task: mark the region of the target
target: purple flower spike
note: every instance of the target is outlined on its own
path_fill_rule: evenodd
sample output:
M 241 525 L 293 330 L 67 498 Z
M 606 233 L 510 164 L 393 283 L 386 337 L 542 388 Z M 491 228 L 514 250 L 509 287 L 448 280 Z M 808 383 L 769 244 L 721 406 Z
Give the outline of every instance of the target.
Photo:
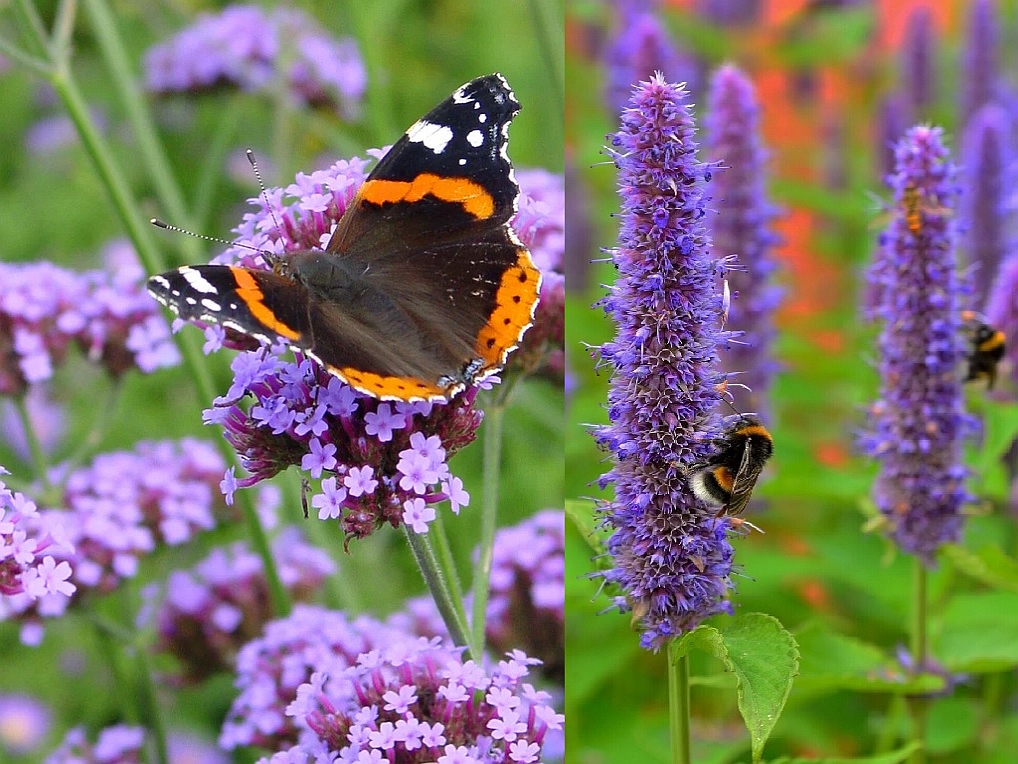
M 724 427 L 717 410 L 725 377 L 718 367 L 718 347 L 735 335 L 720 328 L 723 300 L 715 285 L 728 268 L 711 256 L 706 224 L 705 183 L 714 167 L 697 161 L 694 123 L 687 91 L 657 76 L 637 86 L 618 133 L 609 136 L 618 170 L 622 208 L 619 246 L 613 257 L 620 276 L 601 304 L 617 325 L 615 339 L 599 347 L 600 364 L 613 370 L 607 402 L 610 424 L 593 432 L 600 446 L 614 453 L 615 466 L 599 480 L 603 487 L 614 483 L 615 499 L 600 506 L 604 524 L 615 530 L 608 543 L 615 567 L 597 575 L 620 587 L 644 630 L 640 644 L 655 650 L 715 613 L 731 611 L 727 601 L 733 550 L 726 537 L 728 521 L 718 520 L 691 494 L 685 473 L 690 466 L 707 462 Z
M 964 287 L 955 269 L 953 208 L 956 203 L 955 169 L 942 142 L 940 128 L 913 127 L 896 147 L 897 171 L 890 179 L 896 212 L 869 273 L 872 290 L 880 297 L 871 314 L 884 323 L 879 340 L 881 395 L 870 411 L 874 429 L 861 439 L 866 452 L 881 463 L 873 497 L 892 538 L 907 553 L 916 555 L 930 565 L 940 545 L 959 540 L 962 528 L 961 506 L 969 497 L 964 486 L 966 472 L 961 461 L 962 439 L 973 431 L 973 421 L 963 411 L 961 366 L 966 352 L 961 316 Z
M 913 124 L 927 118 L 933 101 L 935 56 L 936 55 L 933 19 L 929 7 L 922 6 L 913 9 L 908 18 L 901 58 L 903 77 L 901 92 L 907 102 L 909 114 L 908 121 Z
M 998 94 L 998 22 L 996 10 L 991 0 L 975 0 L 970 6 L 961 84 L 961 103 L 960 124 L 965 125 L 980 107 L 994 100 Z
M 671 81 L 691 78 L 693 66 L 688 58 L 678 53 L 663 25 L 657 17 L 655 0 L 625 0 L 614 4 L 617 10 L 616 28 L 617 34 L 608 45 L 605 54 L 607 77 L 606 103 L 610 113 L 617 114 L 628 105 L 632 84 L 649 77 L 656 71 L 662 72 Z
M 767 201 L 765 189 L 765 169 L 767 154 L 760 143 L 758 106 L 753 86 L 746 76 L 732 65 L 719 68 L 711 83 L 707 129 L 709 140 L 708 156 L 725 167 L 715 177 L 715 194 L 719 214 L 710 218 L 714 253 L 721 258 L 738 255 L 739 268 L 727 276 L 732 296 L 728 323 L 745 332 L 738 343 L 732 343 L 722 356 L 723 368 L 738 375 L 732 378 L 749 387 L 751 391 L 728 389 L 734 394 L 738 410 L 756 412 L 767 420 L 769 390 L 776 367 L 771 355 L 771 345 L 776 334 L 773 315 L 780 301 L 782 291 L 771 281 L 776 266 L 772 251 L 779 238 L 770 228 L 776 209 Z
M 273 87 L 277 69 L 284 61 L 289 68 L 285 74 L 294 99 L 304 103 L 336 109 L 346 117 L 354 117 L 366 84 L 366 71 L 353 39 L 334 40 L 312 19 L 297 9 L 280 9 L 267 13 L 257 6 L 230 6 L 218 15 L 202 15 L 198 21 L 169 40 L 148 50 L 145 63 L 147 86 L 155 93 L 205 91 L 221 85 L 232 85 L 246 91 L 268 90 Z
M 966 126 L 962 143 L 963 191 L 961 202 L 960 223 L 963 232 L 962 247 L 968 263 L 973 267 L 974 293 L 970 304 L 978 310 L 982 310 L 988 297 L 992 281 L 1009 247 L 1005 216 L 1005 205 L 1013 187 L 1013 148 L 1011 138 L 1012 118 L 1001 106 L 989 104 L 979 109 Z

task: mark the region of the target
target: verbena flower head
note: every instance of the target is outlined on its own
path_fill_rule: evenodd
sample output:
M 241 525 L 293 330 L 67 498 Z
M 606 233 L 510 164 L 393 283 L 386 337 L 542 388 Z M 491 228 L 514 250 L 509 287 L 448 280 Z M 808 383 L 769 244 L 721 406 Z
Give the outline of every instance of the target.
M 960 81 L 961 109 L 961 124 L 965 124 L 980 107 L 995 100 L 999 91 L 998 52 L 998 21 L 993 2 L 989 0 L 975 0 L 968 7 L 966 38 L 963 63 Z
M 1012 138 L 1012 117 L 1005 109 L 994 104 L 987 104 L 979 109 L 969 120 L 964 132 L 962 144 L 963 190 L 960 205 L 959 221 L 963 232 L 962 247 L 968 265 L 973 269 L 974 291 L 970 304 L 977 310 L 983 310 L 994 278 L 1010 245 L 1006 216 L 1007 197 L 1012 193 L 1015 172 L 1013 166 L 1015 156 Z
M 261 558 L 249 550 L 247 542 L 241 541 L 224 548 L 217 548 L 191 570 L 174 572 L 167 578 L 165 599 L 156 616 L 159 637 L 157 649 L 174 655 L 181 663 L 183 682 L 194 683 L 202 681 L 214 673 L 231 669 L 241 646 L 258 635 L 271 616 L 270 597 Z M 297 528 L 288 526 L 272 542 L 271 553 L 282 583 L 294 600 L 305 599 L 317 591 L 325 578 L 335 572 L 335 566 L 325 552 L 307 544 Z
M 321 520 L 338 520 L 349 538 L 365 537 L 386 523 L 396 527 L 404 523 L 423 533 L 435 516 L 435 505 L 448 500 L 455 513 L 470 500 L 460 479 L 450 472 L 447 459 L 474 439 L 483 415 L 472 407 L 478 388 L 472 388 L 445 404 L 382 402 L 357 392 L 309 359 L 288 360 L 284 346 L 238 356 L 233 363 L 234 385 L 205 412 L 205 423 L 221 425 L 249 475 L 238 478 L 231 469 L 222 483 L 229 502 L 237 488 L 248 487 L 294 464 L 322 482 L 322 493 L 311 500 Z M 254 201 L 258 211 L 246 214 L 237 230 L 236 244 L 214 260 L 258 268 L 266 267 L 262 252 L 278 254 L 325 247 L 334 227 L 367 176 L 368 159 L 339 160 L 329 169 L 301 175 L 286 189 L 273 188 Z M 562 178 L 540 171 L 523 171 L 520 176 L 528 191 L 514 220 L 521 237 L 547 275 L 544 289 L 561 292 L 562 224 Z M 562 302 L 549 298 L 530 334 L 541 348 L 562 344 Z M 251 340 L 217 326 L 207 328 L 207 353 L 223 344 L 251 348 Z
M 418 637 L 399 628 L 387 625 L 367 616 L 351 618 L 343 613 L 305 604 L 296 604 L 290 616 L 268 623 L 262 635 L 246 644 L 237 655 L 235 683 L 240 692 L 231 706 L 220 736 L 220 745 L 228 751 L 240 746 L 257 746 L 273 750 L 283 750 L 297 743 L 299 725 L 285 711 L 297 697 L 298 687 L 309 681 L 315 671 L 338 672 L 356 662 L 358 656 L 386 645 L 404 644 L 408 652 Z
M 256 6 L 239 5 L 229 7 L 216 15 L 203 15 L 192 25 L 169 40 L 150 49 L 145 58 L 146 84 L 155 93 L 198 92 L 221 86 L 234 86 L 246 91 L 270 91 L 278 75 L 285 76 L 292 98 L 298 102 L 335 109 L 348 118 L 355 115 L 366 86 L 366 72 L 355 42 L 351 38 L 333 39 L 310 17 L 295 8 L 281 8 L 268 12 Z M 287 71 L 278 72 L 285 64 Z
M 420 637 L 410 643 L 402 638 L 358 655 L 355 661 L 344 668 L 321 667 L 297 691 L 297 698 L 286 710 L 301 732 L 298 744 L 288 751 L 261 760 L 263 764 L 314 760 L 348 762 L 376 762 L 458 764 L 466 762 L 509 762 L 530 763 L 540 761 L 546 736 L 563 728 L 563 718 L 550 704 L 550 695 L 524 681 L 535 661 L 517 651 L 490 668 L 462 658 L 462 650 Z
M 111 375 L 119 376 L 133 367 L 147 373 L 179 363 L 180 358 L 158 309 L 144 289 L 144 272 L 129 245 L 117 241 L 108 247 L 105 254 L 109 268 L 79 274 L 46 262 L 23 264 L 0 263 L 0 396 L 24 393 L 29 386 L 49 380 L 71 346 L 77 345 L 91 361 L 102 364 Z
M 690 61 L 678 52 L 670 38 L 667 30 L 657 17 L 657 0 L 621 0 L 614 3 L 615 13 L 615 34 L 605 49 L 606 81 L 606 101 L 609 112 L 615 115 L 627 106 L 632 84 L 646 78 L 659 71 L 672 82 L 690 78 L 693 68 Z
M 499 529 L 495 536 L 486 623 L 486 637 L 493 650 L 501 654 L 517 648 L 542 660 L 541 673 L 555 681 L 562 682 L 564 669 L 564 626 L 565 622 L 564 583 L 565 569 L 564 546 L 564 512 L 557 509 L 546 509 L 512 527 Z
M 913 127 L 896 147 L 897 171 L 890 179 L 896 214 L 889 225 L 869 274 L 872 289 L 880 298 L 871 315 L 884 324 L 879 340 L 880 397 L 871 409 L 871 430 L 861 441 L 867 453 L 881 464 L 874 488 L 874 500 L 894 541 L 904 550 L 930 564 L 939 546 L 959 539 L 962 527 L 961 509 L 968 496 L 964 486 L 966 472 L 961 463 L 961 444 L 973 425 L 963 410 L 961 367 L 967 350 L 960 320 L 965 296 L 955 263 L 953 210 L 958 196 L 954 170 L 939 128 Z
M 27 755 L 37 750 L 49 731 L 51 724 L 51 713 L 48 707 L 36 699 L 26 695 L 0 694 L 0 751 L 19 756 Z
M 619 587 L 636 614 L 644 631 L 640 644 L 654 650 L 718 612 L 731 612 L 725 597 L 729 589 L 733 550 L 726 537 L 728 521 L 715 518 L 691 493 L 686 476 L 689 467 L 707 462 L 724 430 L 718 410 L 725 375 L 718 369 L 718 347 L 734 335 L 720 327 L 723 299 L 715 285 L 728 266 L 711 256 L 705 221 L 707 201 L 704 183 L 711 175 L 713 166 L 697 161 L 694 122 L 685 90 L 656 76 L 636 87 L 619 131 L 609 137 L 617 166 L 622 207 L 619 245 L 612 258 L 620 275 L 600 304 L 616 324 L 616 337 L 599 348 L 600 365 L 611 369 L 608 409 L 609 424 L 594 431 L 599 445 L 612 452 L 615 464 L 601 479 L 602 488 L 613 483 L 616 497 L 600 506 L 604 524 L 614 531 L 607 545 L 615 567 L 596 575 Z
M 723 368 L 735 374 L 732 379 L 749 387 L 750 391 L 730 388 L 739 410 L 756 412 L 766 421 L 769 408 L 769 391 L 776 368 L 771 346 L 775 337 L 774 314 L 780 302 L 781 290 L 772 282 L 776 266 L 773 251 L 778 239 L 771 226 L 776 210 L 766 197 L 766 153 L 759 139 L 759 108 L 752 83 L 738 68 L 726 64 L 712 78 L 706 120 L 709 158 L 724 166 L 714 177 L 713 195 L 718 213 L 708 217 L 715 256 L 722 258 L 736 254 L 740 267 L 727 275 L 732 296 L 727 323 L 744 332 L 737 343 L 732 343 L 721 356 Z
M 33 643 L 42 637 L 40 618 L 60 616 L 70 603 L 70 593 L 90 591 L 108 592 L 136 574 L 140 561 L 160 544 L 177 545 L 186 542 L 199 531 L 212 528 L 225 509 L 216 489 L 224 468 L 220 455 L 209 445 L 191 438 L 180 441 L 141 442 L 132 451 L 101 454 L 92 463 L 65 476 L 54 475 L 63 485 L 62 508 L 40 510 L 27 515 L 38 539 L 45 528 L 58 528 L 60 544 L 47 553 L 56 561 L 49 578 L 62 574 L 61 586 L 71 590 L 59 597 L 32 598 L 29 591 L 11 596 L 0 611 L 0 617 L 17 617 L 23 624 L 22 639 Z M 20 507 L 31 504 L 22 496 Z
M 11 491 L 4 481 L 0 479 L 0 621 L 30 609 L 45 613 L 62 612 L 77 587 L 69 580 L 75 572 L 63 556 L 73 554 L 74 546 L 57 518 L 40 513 L 34 501 L 18 491 Z M 0 466 L 0 476 L 9 473 Z M 30 634 L 22 637 L 31 640 Z

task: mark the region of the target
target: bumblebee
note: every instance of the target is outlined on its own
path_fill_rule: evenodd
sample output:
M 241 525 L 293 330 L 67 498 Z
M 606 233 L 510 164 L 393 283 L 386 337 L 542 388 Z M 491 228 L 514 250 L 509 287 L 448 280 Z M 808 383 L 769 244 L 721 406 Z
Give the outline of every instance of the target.
M 962 311 L 962 317 L 965 331 L 971 343 L 971 348 L 967 358 L 967 369 L 964 382 L 986 379 L 988 390 L 993 388 L 997 374 L 997 367 L 1004 355 L 1006 348 L 1006 338 L 1005 334 L 989 325 L 973 311 Z
M 720 449 L 707 463 L 693 468 L 688 479 L 690 487 L 695 496 L 708 505 L 719 508 L 718 515 L 737 515 L 745 510 L 760 473 L 773 452 L 773 439 L 757 416 L 741 415 L 719 441 Z

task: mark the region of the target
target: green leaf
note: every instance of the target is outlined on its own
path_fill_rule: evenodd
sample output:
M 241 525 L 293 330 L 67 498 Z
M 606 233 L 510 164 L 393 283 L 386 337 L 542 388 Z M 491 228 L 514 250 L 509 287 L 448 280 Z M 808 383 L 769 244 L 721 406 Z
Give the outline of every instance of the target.
M 940 553 L 953 563 L 958 570 L 983 583 L 1000 590 L 1018 593 L 1018 562 L 1004 554 L 1000 548 L 992 545 L 984 546 L 976 552 L 957 545 L 946 545 Z
M 760 613 L 751 613 L 718 620 L 717 627 L 702 625 L 675 642 L 672 648 L 672 659 L 676 660 L 698 647 L 719 659 L 736 677 L 739 708 L 751 737 L 753 762 L 762 762 L 763 747 L 783 709 L 799 667 L 799 653 L 795 638 L 772 616 Z
M 788 758 L 783 758 L 775 760 L 769 764 L 899 764 L 907 760 L 913 753 L 921 748 L 920 743 L 912 743 L 906 747 L 892 752 L 885 753 L 870 757 L 858 758 L 845 758 L 841 757 L 816 759 Z
M 1007 670 L 1018 667 L 1018 595 L 1009 591 L 955 595 L 942 614 L 939 632 L 933 642 L 933 655 L 952 671 L 983 673 Z
M 801 653 L 800 674 L 797 681 L 797 691 L 827 691 L 843 689 L 864 692 L 911 694 L 933 692 L 943 689 L 944 681 L 942 677 L 931 675 L 912 677 L 906 675 L 898 664 L 877 647 L 858 639 L 831 631 L 824 625 L 817 623 L 798 631 L 795 636 Z
M 594 509 L 591 502 L 586 500 L 566 499 L 565 504 L 565 512 L 567 517 L 591 549 L 595 557 L 599 557 L 608 553 L 604 542 L 608 534 L 598 528 L 594 513 Z
M 981 441 L 982 447 L 973 468 L 979 473 L 985 473 L 989 468 L 994 467 L 1007 452 L 1018 433 L 1018 404 L 1008 404 L 994 401 L 992 411 L 982 418 L 984 431 Z

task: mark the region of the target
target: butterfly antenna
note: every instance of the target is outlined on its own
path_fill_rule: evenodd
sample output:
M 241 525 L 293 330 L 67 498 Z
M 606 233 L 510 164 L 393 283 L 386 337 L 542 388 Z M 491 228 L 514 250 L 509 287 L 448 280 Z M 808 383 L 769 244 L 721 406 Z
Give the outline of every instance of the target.
M 268 199 L 266 187 L 256 159 L 253 150 L 247 148 L 246 155 L 248 160 L 252 167 L 260 187 L 262 199 L 272 218 L 278 235 L 283 239 L 283 230 Z
M 196 238 L 210 242 L 224 244 L 231 247 L 237 247 L 246 249 L 261 254 L 264 258 L 273 254 L 266 251 L 245 243 L 233 241 L 229 241 L 225 239 L 197 233 L 165 222 L 157 218 L 151 218 L 149 222 L 156 227 L 166 230 L 184 234 Z

